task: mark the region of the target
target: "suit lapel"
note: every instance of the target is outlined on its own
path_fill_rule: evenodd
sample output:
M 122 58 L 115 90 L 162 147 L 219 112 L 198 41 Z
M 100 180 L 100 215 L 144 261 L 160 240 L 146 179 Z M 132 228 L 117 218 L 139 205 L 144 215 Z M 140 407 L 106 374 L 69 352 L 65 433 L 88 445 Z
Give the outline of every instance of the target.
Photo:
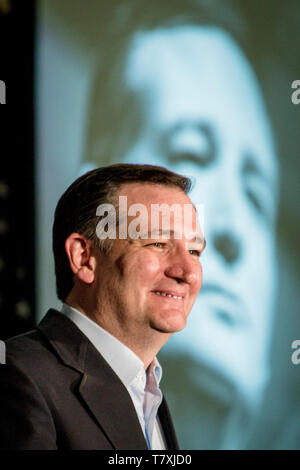
M 179 450 L 179 446 L 176 435 L 173 423 L 173 422 L 164 396 L 163 399 L 158 411 L 159 418 L 163 429 L 166 441 L 168 451 L 169 450 Z
M 91 345 L 88 349 L 86 360 L 86 366 L 85 373 L 81 382 L 79 390 L 80 393 L 114 448 L 120 450 L 146 450 L 147 446 L 136 412 L 133 403 L 127 390 L 115 373 L 95 349 Z M 100 361 L 98 355 L 101 357 Z
M 42 332 L 63 361 L 65 365 L 74 368 L 82 374 L 79 390 L 80 394 L 114 449 L 121 450 L 146 450 L 147 446 L 133 403 L 126 388 L 105 360 L 81 331 L 77 328 L 75 324 L 61 313 L 50 309 L 37 328 Z

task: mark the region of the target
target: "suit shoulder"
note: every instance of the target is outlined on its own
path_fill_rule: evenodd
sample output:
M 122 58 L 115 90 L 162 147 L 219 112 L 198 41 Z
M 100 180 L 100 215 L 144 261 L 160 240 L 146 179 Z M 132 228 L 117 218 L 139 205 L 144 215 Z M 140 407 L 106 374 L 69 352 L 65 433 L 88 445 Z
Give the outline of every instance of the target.
M 38 329 L 34 329 L 23 334 L 10 338 L 5 341 L 6 349 L 6 364 L 17 363 L 21 366 L 24 365 L 25 368 L 30 368 L 31 370 L 33 364 L 42 363 L 46 361 L 48 362 L 54 359 L 54 350 L 53 352 L 47 340 L 46 340 Z

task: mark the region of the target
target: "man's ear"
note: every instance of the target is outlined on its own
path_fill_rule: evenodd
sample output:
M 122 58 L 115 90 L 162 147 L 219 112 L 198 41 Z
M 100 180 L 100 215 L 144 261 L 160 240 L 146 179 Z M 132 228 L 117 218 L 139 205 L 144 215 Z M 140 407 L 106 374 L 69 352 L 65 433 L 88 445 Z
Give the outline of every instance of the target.
M 71 233 L 65 242 L 65 247 L 66 253 L 69 259 L 71 269 L 75 276 L 83 282 L 87 284 L 91 284 L 94 280 L 95 276 L 96 260 L 92 253 L 92 242 L 79 233 Z

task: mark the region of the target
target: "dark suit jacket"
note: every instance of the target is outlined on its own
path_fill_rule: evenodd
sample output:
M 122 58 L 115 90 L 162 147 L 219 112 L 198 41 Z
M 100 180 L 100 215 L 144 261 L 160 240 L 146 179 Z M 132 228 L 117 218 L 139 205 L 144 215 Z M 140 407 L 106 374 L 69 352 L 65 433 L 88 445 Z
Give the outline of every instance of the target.
M 146 450 L 147 446 L 133 403 L 126 388 L 105 360 L 83 333 L 66 317 L 51 308 L 35 330 L 9 340 L 6 345 L 6 365 L 0 365 L 0 449 L 57 449 Z M 157 411 L 167 440 L 168 449 L 179 449 L 173 426 L 165 398 Z

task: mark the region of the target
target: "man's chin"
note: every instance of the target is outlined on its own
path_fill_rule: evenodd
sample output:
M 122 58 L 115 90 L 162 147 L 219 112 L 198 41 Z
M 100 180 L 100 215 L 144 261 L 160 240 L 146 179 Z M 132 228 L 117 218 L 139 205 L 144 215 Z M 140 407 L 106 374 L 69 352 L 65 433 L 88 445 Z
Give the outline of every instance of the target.
M 151 327 L 157 331 L 161 333 L 170 334 L 170 335 L 180 331 L 184 329 L 186 325 L 186 318 L 182 316 L 177 316 L 179 317 L 170 318 L 167 320 L 158 321 L 154 321 L 151 323 Z

